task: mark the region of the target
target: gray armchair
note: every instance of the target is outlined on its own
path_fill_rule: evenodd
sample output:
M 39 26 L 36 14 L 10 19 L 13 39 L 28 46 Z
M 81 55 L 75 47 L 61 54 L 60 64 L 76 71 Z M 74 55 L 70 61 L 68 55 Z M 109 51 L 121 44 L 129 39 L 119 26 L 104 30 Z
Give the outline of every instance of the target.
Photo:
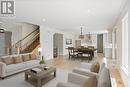
M 87 76 L 96 76 L 98 78 L 101 72 L 104 68 L 105 67 L 105 63 L 102 63 L 98 72 L 99 73 L 92 72 L 91 69 L 92 64 L 85 63 L 81 63 L 81 64 L 80 68 L 76 68 L 71 71 L 75 73 L 76 73 Z
M 97 84 L 93 84 L 93 87 L 112 87 L 111 84 L 110 73 L 108 68 L 106 68 L 104 63 L 103 63 L 100 68 L 99 73 L 95 73 L 88 70 L 82 69 L 74 69 L 73 72 L 78 74 L 83 75 L 87 77 L 95 77 L 97 78 L 93 80 L 95 80 Z
M 93 77 L 89 77 L 78 74 L 74 73 L 69 73 L 68 76 L 68 82 L 64 83 L 63 82 L 59 82 L 56 87 L 93 87 L 94 81 L 93 83 L 94 79 L 97 79 Z

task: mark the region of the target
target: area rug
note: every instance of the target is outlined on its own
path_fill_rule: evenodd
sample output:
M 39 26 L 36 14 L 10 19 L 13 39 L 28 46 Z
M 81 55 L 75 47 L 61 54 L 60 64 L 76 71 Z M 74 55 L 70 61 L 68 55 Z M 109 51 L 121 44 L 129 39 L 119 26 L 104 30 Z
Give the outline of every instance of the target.
M 20 73 L 6 78 L 4 80 L 0 80 L 0 87 L 36 87 L 32 85 L 24 80 L 24 73 Z M 48 82 L 44 85 L 41 87 L 56 87 L 56 84 L 59 82 L 67 82 L 68 74 L 68 72 L 72 72 L 70 71 L 59 69 L 57 69 L 56 78 L 53 79 Z
M 0 80 L 0 87 L 35 87 L 35 86 L 29 83 L 24 80 L 24 73 L 25 72 L 21 73 L 8 77 L 3 80 Z M 68 73 L 72 71 L 69 71 L 61 69 L 57 69 L 56 78 L 53 79 L 48 82 L 41 87 L 56 87 L 56 84 L 59 82 L 67 82 L 68 77 Z M 112 87 L 117 87 L 117 84 L 115 78 L 111 78 L 111 81 Z

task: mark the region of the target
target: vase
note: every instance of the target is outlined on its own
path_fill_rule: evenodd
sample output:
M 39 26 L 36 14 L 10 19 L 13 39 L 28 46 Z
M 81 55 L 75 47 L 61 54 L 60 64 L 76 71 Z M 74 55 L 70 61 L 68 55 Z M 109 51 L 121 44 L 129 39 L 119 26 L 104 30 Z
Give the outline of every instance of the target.
M 44 68 L 45 64 L 40 64 L 41 67 Z

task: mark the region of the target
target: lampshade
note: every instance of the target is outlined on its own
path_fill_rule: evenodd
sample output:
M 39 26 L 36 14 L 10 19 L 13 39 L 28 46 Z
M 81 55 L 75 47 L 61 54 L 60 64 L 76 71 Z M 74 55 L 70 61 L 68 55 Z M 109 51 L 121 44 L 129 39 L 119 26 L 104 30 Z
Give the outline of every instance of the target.
M 42 50 L 42 48 L 38 48 L 38 52 L 41 52 Z

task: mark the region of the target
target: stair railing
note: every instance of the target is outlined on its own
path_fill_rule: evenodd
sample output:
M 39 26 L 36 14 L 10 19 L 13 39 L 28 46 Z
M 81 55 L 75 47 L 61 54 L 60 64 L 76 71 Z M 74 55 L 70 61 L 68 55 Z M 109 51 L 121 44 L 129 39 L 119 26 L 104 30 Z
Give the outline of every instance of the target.
M 21 44 L 20 50 L 23 51 L 24 50 L 30 45 L 37 39 L 40 37 L 40 33 L 38 33 L 36 34 L 25 43 L 22 45 Z
M 37 36 L 41 34 L 39 33 L 39 26 L 38 29 L 35 30 L 28 34 L 28 35 L 21 39 L 22 39 L 16 42 L 14 45 L 12 45 L 11 47 L 8 47 L 7 49 L 11 49 L 11 50 L 15 49 L 16 52 L 16 54 L 19 54 L 22 50 L 25 49 L 25 47 L 27 47 L 29 45 L 29 42 L 31 44 L 32 41 L 33 39 L 35 40 L 36 36 Z M 26 45 L 27 43 L 28 45 Z M 11 52 L 12 54 L 13 52 Z M 26 45 L 26 46 L 25 45 Z M 24 47 L 24 48 L 23 48 Z

